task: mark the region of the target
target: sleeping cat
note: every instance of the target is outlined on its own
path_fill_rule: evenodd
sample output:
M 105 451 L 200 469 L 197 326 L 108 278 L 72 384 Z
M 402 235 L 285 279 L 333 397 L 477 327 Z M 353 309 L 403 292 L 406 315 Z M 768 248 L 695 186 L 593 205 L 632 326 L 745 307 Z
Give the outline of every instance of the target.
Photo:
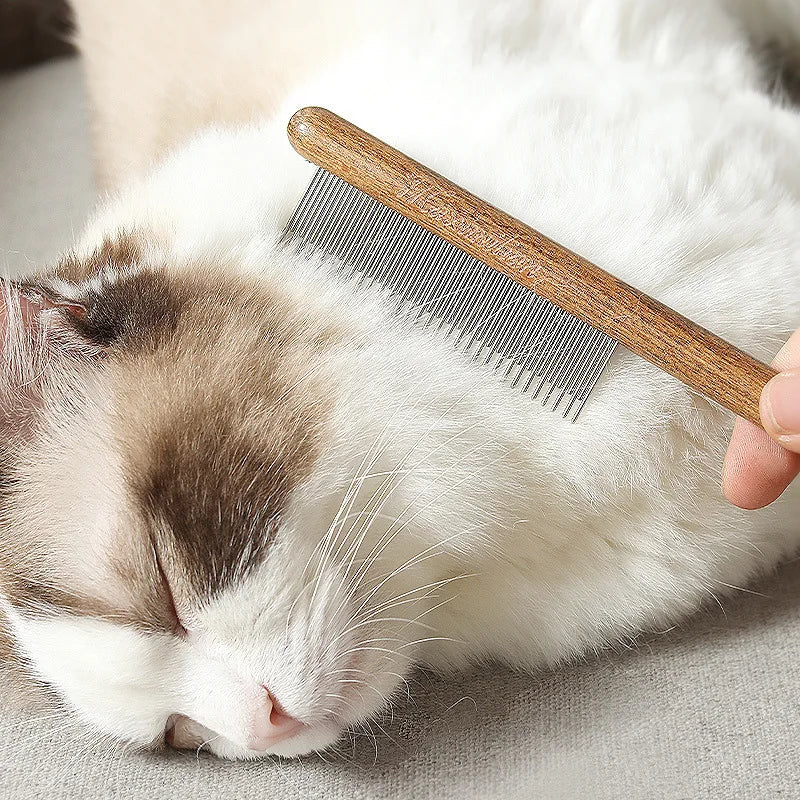
M 249 124 L 205 128 L 102 203 L 77 247 L 58 264 L 6 289 L 4 318 L 2 542 L 0 572 L 8 651 L 19 675 L 100 732 L 140 746 L 200 747 L 229 758 L 301 754 L 329 747 L 348 727 L 382 710 L 417 664 L 448 671 L 490 658 L 533 671 L 672 622 L 777 562 L 800 543 L 800 496 L 792 490 L 768 510 L 748 514 L 724 502 L 718 475 L 732 417 L 629 353 L 618 350 L 577 423 L 571 425 L 456 352 L 438 335 L 394 316 L 382 292 L 337 278 L 334 265 L 277 243 L 280 232 L 313 173 L 286 141 L 285 121 L 301 105 L 325 105 L 766 361 L 800 320 L 800 117 L 771 93 L 751 37 L 800 35 L 791 7 L 773 1 L 756 27 L 745 4 L 717 1 L 508 2 L 487 7 L 478 1 L 415 3 L 352 5 L 360 31 L 341 21 L 351 40 L 276 100 L 274 111 Z M 254 42 L 266 16 L 244 16 L 234 31 Z M 258 50 L 237 51 L 257 75 Z

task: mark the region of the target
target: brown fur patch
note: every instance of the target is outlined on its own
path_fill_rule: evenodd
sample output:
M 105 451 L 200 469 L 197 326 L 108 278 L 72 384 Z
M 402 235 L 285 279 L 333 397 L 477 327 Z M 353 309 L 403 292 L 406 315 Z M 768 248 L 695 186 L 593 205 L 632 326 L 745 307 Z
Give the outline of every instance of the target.
M 303 319 L 283 298 L 258 291 L 240 279 L 213 280 L 184 276 L 180 292 L 186 292 L 171 339 L 152 352 L 152 357 L 126 366 L 119 401 L 132 412 L 120 414 L 120 438 L 128 444 L 131 487 L 152 527 L 154 538 L 178 604 L 190 598 L 207 598 L 263 560 L 293 489 L 306 477 L 316 457 L 319 435 L 328 405 L 324 388 L 313 378 L 302 379 L 325 345 L 319 321 Z M 142 394 L 142 387 L 149 387 L 149 407 Z M 154 376 L 171 373 L 168 381 L 155 380 Z
M 73 283 L 80 283 L 96 275 L 105 268 L 110 267 L 118 268 L 133 265 L 141 258 L 143 247 L 140 236 L 132 233 L 122 233 L 112 238 L 106 238 L 101 245 L 87 258 L 81 258 L 74 254 L 69 254 L 62 258 L 53 270 L 47 273 L 60 279 Z
M 267 557 L 269 545 L 279 526 L 292 492 L 309 473 L 315 461 L 330 403 L 330 389 L 312 368 L 339 333 L 304 312 L 292 299 L 258 281 L 199 266 L 184 271 L 147 267 L 117 278 L 81 299 L 87 310 L 85 319 L 75 322 L 79 333 L 102 348 L 102 359 L 81 368 L 102 370 L 112 387 L 111 445 L 122 463 L 129 518 L 116 520 L 118 547 L 108 565 L 124 586 L 130 601 L 123 606 L 107 601 L 94 586 L 80 592 L 68 591 L 52 576 L 53 560 L 43 567 L 34 553 L 48 542 L 48 532 L 7 523 L 0 535 L 4 545 L 0 560 L 0 581 L 10 602 L 23 611 L 32 605 L 62 613 L 96 616 L 147 630 L 176 631 L 172 599 L 179 610 L 195 608 Z M 70 266 L 70 275 L 87 275 L 98 266 L 107 266 L 110 251 L 92 256 L 84 267 Z M 91 487 L 75 487 L 76 502 L 92 504 Z M 12 498 L 17 490 L 12 469 L 6 491 Z M 81 397 L 70 397 L 70 403 L 79 409 Z M 126 260 L 133 252 L 125 246 L 121 251 Z M 34 490 L 47 493 L 47 485 Z

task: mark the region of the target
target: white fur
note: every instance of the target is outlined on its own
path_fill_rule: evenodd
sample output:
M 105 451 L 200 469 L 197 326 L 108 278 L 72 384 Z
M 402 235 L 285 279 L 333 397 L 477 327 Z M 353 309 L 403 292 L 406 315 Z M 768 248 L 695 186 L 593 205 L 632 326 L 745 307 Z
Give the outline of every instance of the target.
M 416 661 L 444 669 L 489 657 L 534 670 L 677 619 L 772 564 L 798 544 L 798 494 L 791 492 L 768 510 L 749 514 L 728 506 L 719 493 L 720 465 L 732 418 L 629 353 L 618 351 L 576 426 L 501 385 L 496 375 L 469 364 L 435 337 L 388 317 L 379 296 L 341 285 L 312 259 L 276 251 L 275 240 L 312 172 L 287 143 L 283 125 L 302 104 L 326 105 L 761 358 L 769 358 L 800 320 L 800 118 L 760 88 L 760 69 L 737 5 L 723 0 L 496 3 L 441 3 L 427 16 L 414 4 L 289 97 L 275 121 L 236 130 L 208 130 L 102 208 L 90 225 L 83 246 L 88 252 L 108 233 L 128 229 L 148 231 L 160 256 L 180 264 L 211 255 L 281 286 L 317 313 L 336 318 L 352 335 L 318 366 L 338 386 L 330 439 L 313 475 L 293 496 L 290 518 L 264 564 L 193 619 L 192 644 L 133 634 L 100 620 L 14 620 L 20 637 L 43 677 L 100 729 L 141 743 L 157 738 L 169 713 L 182 712 L 221 735 L 207 746 L 224 757 L 254 757 L 241 743 L 249 686 L 264 682 L 310 728 L 275 751 L 295 754 L 332 743 L 343 727 L 376 712 Z M 357 653 L 361 672 L 340 673 Z M 792 10 L 772 2 L 777 21 Z

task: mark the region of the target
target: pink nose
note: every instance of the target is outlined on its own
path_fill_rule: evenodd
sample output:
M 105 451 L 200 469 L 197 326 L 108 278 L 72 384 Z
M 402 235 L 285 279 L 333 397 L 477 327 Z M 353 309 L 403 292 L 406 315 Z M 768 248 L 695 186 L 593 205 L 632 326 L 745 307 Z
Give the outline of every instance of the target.
M 264 693 L 258 699 L 258 704 L 244 732 L 247 748 L 264 753 L 277 743 L 294 735 L 303 727 L 303 723 L 287 714 L 274 699 L 265 686 Z M 181 714 L 174 714 L 169 718 L 165 731 L 165 737 L 167 744 L 176 749 L 196 749 L 219 737 L 211 730 Z
M 294 735 L 303 727 L 303 723 L 287 714 L 274 698 L 266 687 L 261 687 L 266 691 L 262 702 L 255 711 L 248 734 L 248 747 L 253 750 L 264 751 L 270 749 L 273 745 Z

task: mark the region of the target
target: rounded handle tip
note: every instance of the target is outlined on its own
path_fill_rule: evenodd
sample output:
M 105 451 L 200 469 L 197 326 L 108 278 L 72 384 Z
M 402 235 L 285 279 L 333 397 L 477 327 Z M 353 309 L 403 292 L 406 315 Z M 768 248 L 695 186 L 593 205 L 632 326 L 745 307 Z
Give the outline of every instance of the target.
M 299 149 L 303 142 L 318 131 L 320 122 L 327 118 L 331 117 L 332 113 L 326 109 L 320 107 L 308 106 L 300 109 L 292 115 L 287 126 L 287 132 L 290 139 L 294 146 Z

